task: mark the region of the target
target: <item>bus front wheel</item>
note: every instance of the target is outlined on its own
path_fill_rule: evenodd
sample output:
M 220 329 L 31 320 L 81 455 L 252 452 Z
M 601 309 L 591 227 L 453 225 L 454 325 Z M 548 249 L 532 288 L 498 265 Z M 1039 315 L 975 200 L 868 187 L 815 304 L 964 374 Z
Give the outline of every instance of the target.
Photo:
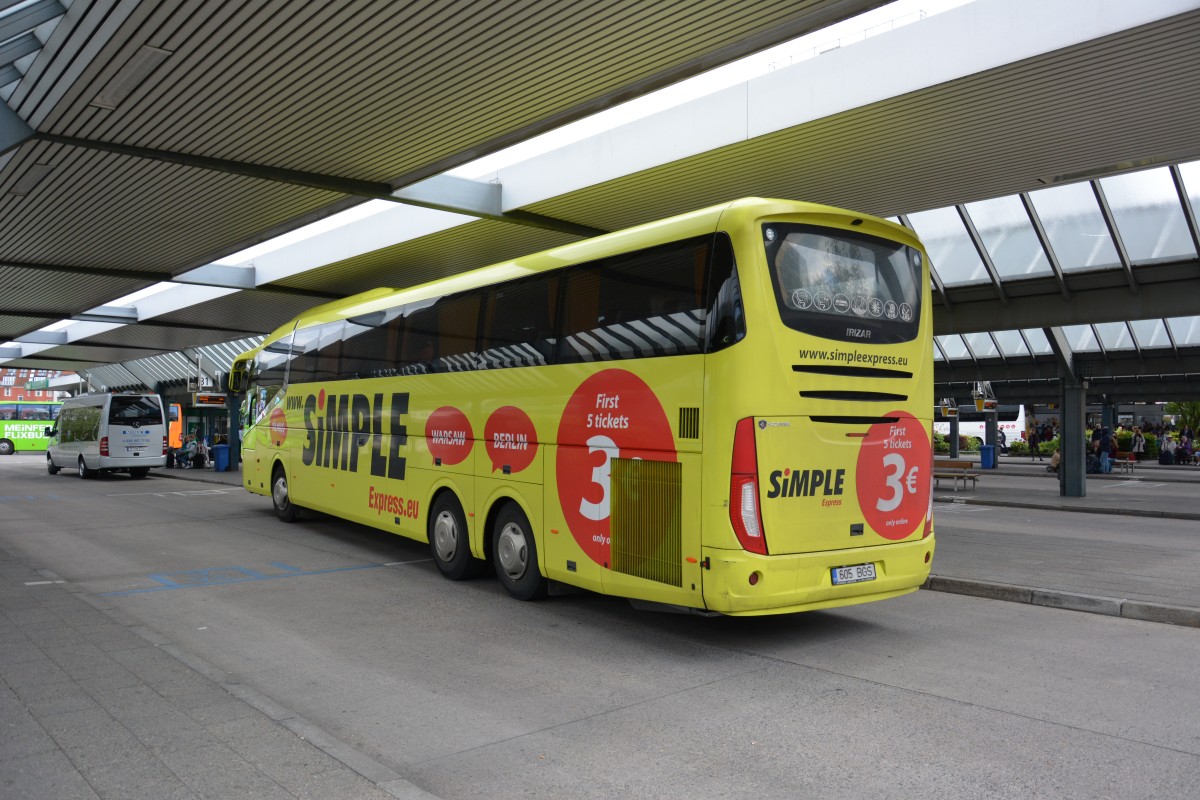
M 282 466 L 276 466 L 273 472 L 271 486 L 271 495 L 275 512 L 278 518 L 282 521 L 288 523 L 296 521 L 298 514 L 298 507 L 291 501 L 286 473 Z
M 477 577 L 482 573 L 485 563 L 473 557 L 470 551 L 468 528 L 461 505 L 455 496 L 447 491 L 438 496 L 432 507 L 429 519 L 429 542 L 434 561 L 442 575 L 451 580 L 462 580 Z
M 0 439 L 0 455 L 6 456 L 11 455 L 16 451 L 13 442 L 7 439 Z
M 47 470 L 48 474 L 52 475 L 56 475 L 60 471 L 60 467 L 56 466 L 53 462 L 52 456 L 47 452 Z
M 493 531 L 492 554 L 498 579 L 508 593 L 518 600 L 532 600 L 544 596 L 547 590 L 546 580 L 540 574 L 535 541 L 530 525 L 523 511 L 514 503 L 510 503 L 498 514 Z

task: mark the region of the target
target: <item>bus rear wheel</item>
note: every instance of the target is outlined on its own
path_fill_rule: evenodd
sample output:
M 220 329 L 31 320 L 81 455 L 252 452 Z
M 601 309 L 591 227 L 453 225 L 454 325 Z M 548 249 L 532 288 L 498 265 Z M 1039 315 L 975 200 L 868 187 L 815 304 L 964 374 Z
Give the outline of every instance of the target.
M 12 455 L 15 451 L 15 447 L 12 441 L 5 439 L 0 439 L 0 456 Z
M 461 505 L 453 493 L 444 492 L 434 501 L 429 518 L 429 542 L 434 561 L 442 575 L 451 580 L 462 580 L 477 577 L 482 573 L 486 563 L 471 556 L 468 529 Z
M 298 517 L 300 509 L 291 501 L 286 473 L 283 467 L 280 465 L 275 467 L 272 475 L 271 490 L 271 495 L 275 512 L 278 518 L 282 521 L 288 523 L 294 522 Z
M 96 470 L 89 469 L 87 466 L 83 456 L 80 456 L 77 465 L 77 470 L 78 474 L 81 479 L 89 479 L 95 477 L 97 473 Z
M 493 531 L 492 554 L 498 579 L 508 593 L 518 600 L 531 600 L 546 596 L 547 582 L 540 574 L 535 541 L 530 525 L 523 511 L 514 503 L 510 503 L 498 514 Z

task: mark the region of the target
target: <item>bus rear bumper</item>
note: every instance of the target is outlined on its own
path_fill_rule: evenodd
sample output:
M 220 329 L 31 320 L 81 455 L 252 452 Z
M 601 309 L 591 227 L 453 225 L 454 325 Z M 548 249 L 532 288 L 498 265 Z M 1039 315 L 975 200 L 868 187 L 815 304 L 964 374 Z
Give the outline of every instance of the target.
M 936 539 L 931 535 L 921 540 L 868 547 L 801 554 L 761 556 L 740 550 L 703 549 L 709 568 L 704 574 L 704 599 L 708 610 L 730 615 L 759 615 L 789 613 L 850 605 L 895 597 L 914 591 L 928 579 Z M 874 580 L 838 585 L 832 583 L 833 568 L 873 563 L 876 576 Z

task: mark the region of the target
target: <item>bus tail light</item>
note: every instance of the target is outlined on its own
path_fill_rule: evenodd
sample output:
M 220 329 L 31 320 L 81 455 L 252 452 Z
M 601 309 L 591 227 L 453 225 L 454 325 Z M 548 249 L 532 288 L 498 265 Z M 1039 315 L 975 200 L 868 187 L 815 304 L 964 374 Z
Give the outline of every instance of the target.
M 162 455 L 168 455 L 168 437 L 163 435 L 162 444 Z
M 102 456 L 109 456 L 109 441 L 108 437 L 101 437 L 99 444 L 99 454 Z
M 738 421 L 735 433 L 731 471 L 730 504 L 730 517 L 736 536 L 745 550 L 762 555 L 768 554 L 758 499 L 759 495 L 754 424 L 753 418 L 746 418 Z

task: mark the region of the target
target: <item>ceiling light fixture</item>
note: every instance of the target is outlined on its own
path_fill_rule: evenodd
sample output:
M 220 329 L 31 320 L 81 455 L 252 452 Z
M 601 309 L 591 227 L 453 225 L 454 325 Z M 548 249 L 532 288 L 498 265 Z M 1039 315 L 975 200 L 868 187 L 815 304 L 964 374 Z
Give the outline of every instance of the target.
M 111 110 L 116 109 L 168 56 L 172 55 L 172 51 L 146 45 L 140 48 L 110 80 L 91 102 L 90 106 Z

